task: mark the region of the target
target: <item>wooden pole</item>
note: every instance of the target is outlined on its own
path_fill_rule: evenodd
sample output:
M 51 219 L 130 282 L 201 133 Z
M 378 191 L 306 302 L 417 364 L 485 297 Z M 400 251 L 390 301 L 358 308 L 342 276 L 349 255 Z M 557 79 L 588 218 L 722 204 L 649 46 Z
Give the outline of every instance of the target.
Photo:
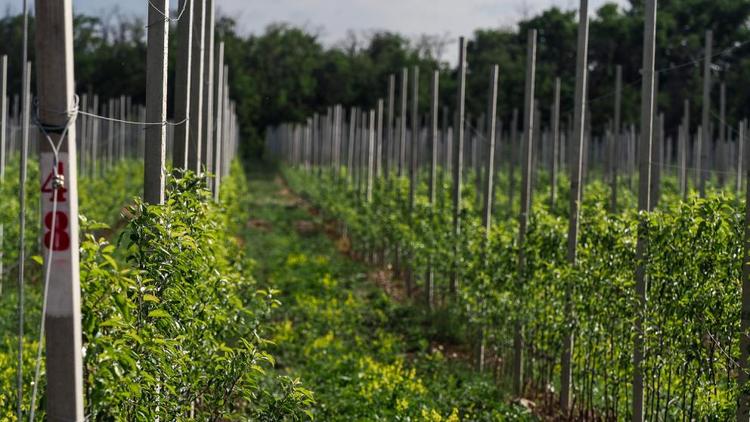
M 91 177 L 94 178 L 99 175 L 98 161 L 99 161 L 98 145 L 100 138 L 100 120 L 95 117 L 92 121 L 93 128 L 92 129 L 92 136 L 95 142 L 92 142 L 91 155 L 92 160 L 91 169 Z M 94 94 L 94 100 L 93 111 L 98 114 L 100 110 L 99 101 L 99 96 Z
M 230 102 L 229 67 L 225 64 L 223 67 L 223 76 L 224 80 L 223 85 L 223 99 L 222 103 L 224 119 L 222 123 L 222 129 L 221 150 L 222 150 L 220 167 L 218 171 L 223 179 L 226 174 L 225 169 L 228 169 L 230 164 L 228 161 L 230 157 L 229 149 L 230 129 L 230 121 L 231 117 Z
M 180 8 L 183 12 L 177 27 L 177 46 L 175 70 L 175 119 L 177 124 L 174 129 L 173 152 L 173 168 L 178 169 L 187 169 L 188 140 L 190 123 L 188 119 L 190 115 L 190 96 L 191 64 L 193 33 L 192 29 L 193 13 L 193 0 L 180 0 Z
M 76 166 L 75 99 L 73 65 L 73 26 L 72 5 L 70 0 L 36 0 L 36 57 L 45 59 L 38 62 L 37 76 L 38 113 L 40 125 L 40 169 L 44 235 L 43 252 L 48 280 L 46 308 L 44 320 L 46 326 L 47 420 L 52 421 L 83 420 L 83 395 L 79 266 L 77 171 Z M 51 143 L 60 143 L 59 152 L 54 152 Z M 66 130 L 51 130 L 62 127 Z
M 487 116 L 487 143 L 485 151 L 486 157 L 486 168 L 484 184 L 484 195 L 483 202 L 482 221 L 485 232 L 486 241 L 489 241 L 489 234 L 491 227 L 493 181 L 494 177 L 494 158 L 495 150 L 497 98 L 498 96 L 498 77 L 499 69 L 498 65 L 492 65 L 491 67 Z
M 409 175 L 410 179 L 409 190 L 409 206 L 412 210 L 416 201 L 418 154 L 419 148 L 419 136 L 420 128 L 418 112 L 419 100 L 419 67 L 415 65 L 412 69 L 412 97 L 411 120 L 410 149 L 410 158 Z
M 164 16 L 169 14 L 169 0 L 156 0 L 148 4 L 148 14 L 146 98 L 146 122 L 166 122 L 167 104 L 168 21 Z M 151 204 L 160 204 L 164 202 L 166 146 L 166 125 L 146 125 L 145 130 L 146 140 L 144 154 L 144 201 Z
M 386 123 L 387 131 L 387 139 L 386 141 L 384 169 L 386 179 L 390 178 L 390 173 L 392 169 L 392 165 L 391 156 L 392 158 L 395 144 L 394 133 L 394 127 L 395 79 L 395 74 L 390 74 L 388 81 L 388 94 L 387 117 Z
M 652 143 L 652 153 L 651 158 L 652 162 L 650 194 L 651 196 L 649 203 L 651 211 L 658 205 L 660 197 L 661 169 L 662 162 L 661 155 L 662 155 L 664 140 L 664 113 L 660 113 L 655 116 L 654 125 L 654 139 Z M 659 96 L 655 91 L 655 98 Z
M 8 130 L 7 121 L 7 55 L 3 55 L 0 59 L 0 186 L 3 186 L 4 180 L 6 161 L 6 135 Z M 0 298 L 2 295 L 3 278 L 4 266 L 4 226 L 0 223 Z
M 28 0 L 23 0 L 23 23 L 22 56 L 21 64 L 22 70 L 22 97 L 23 107 L 21 124 L 22 128 L 21 151 L 19 174 L 19 234 L 18 281 L 18 331 L 17 380 L 17 418 L 19 422 L 23 420 L 23 364 L 24 322 L 24 306 L 25 301 L 24 288 L 25 256 L 25 206 L 29 136 L 30 100 L 30 88 L 31 66 L 28 60 L 28 19 L 29 15 Z M 19 107 L 15 107 L 16 113 Z
M 614 125 L 610 155 L 612 176 L 611 174 L 611 192 L 610 211 L 614 213 L 617 209 L 618 168 L 620 141 L 622 139 L 621 120 L 622 83 L 622 66 L 617 64 L 616 69 L 615 84 Z
M 77 164 L 80 175 L 85 175 L 85 168 L 86 164 L 84 154 L 85 156 L 87 133 L 86 125 L 88 120 L 86 114 L 82 114 L 76 118 L 78 147 Z M 80 97 L 79 110 L 85 112 L 89 112 L 88 101 L 88 93 L 83 93 Z
M 722 81 L 720 85 L 720 97 L 719 110 L 720 114 L 719 119 L 719 141 L 716 150 L 717 155 L 716 166 L 719 187 L 723 187 L 725 179 L 725 170 L 727 169 L 725 157 L 726 127 L 726 87 L 725 82 Z
M 206 0 L 205 21 L 205 32 L 204 36 L 205 40 L 204 57 L 204 73 L 202 122 L 201 165 L 206 171 L 212 172 L 213 145 L 214 143 L 213 139 L 214 93 L 214 31 L 215 11 L 214 0 Z
M 308 117 L 306 120 L 304 138 L 304 163 L 305 169 L 309 176 L 311 170 L 311 121 L 312 119 Z M 350 174 L 348 166 L 347 171 L 348 175 Z
M 746 120 L 742 120 L 739 124 L 738 137 L 737 141 L 738 145 L 737 144 L 736 173 L 736 189 L 737 197 L 738 199 L 741 191 L 742 183 L 741 177 L 743 170 L 743 160 L 745 152 L 745 148 L 744 144 L 745 140 Z
M 23 402 L 23 369 L 22 360 L 23 354 L 24 332 L 25 286 L 24 282 L 25 276 L 25 265 L 26 255 L 25 236 L 26 218 L 25 214 L 26 208 L 26 189 L 28 161 L 29 139 L 30 97 L 30 86 L 31 62 L 25 62 L 22 73 L 22 110 L 20 118 L 20 123 L 22 127 L 21 148 L 21 153 L 19 171 L 19 239 L 18 272 L 18 342 L 17 395 L 18 404 L 17 411 L 18 421 L 23 420 L 22 406 Z M 23 55 L 26 56 L 26 48 Z
M 438 140 L 439 142 L 438 121 L 439 97 L 439 70 L 434 70 L 431 83 L 430 122 L 430 136 L 431 156 L 430 169 L 429 192 L 429 199 L 430 207 L 434 210 L 436 201 L 437 179 L 438 155 L 439 149 Z M 425 284 L 425 299 L 428 310 L 432 310 L 434 305 L 434 271 L 432 265 L 432 256 L 429 260 Z
M 464 37 L 460 37 L 459 40 L 457 108 L 457 127 L 455 131 L 456 142 L 453 146 L 453 255 L 453 265 L 450 284 L 450 292 L 455 297 L 457 293 L 459 273 L 458 262 L 458 245 L 460 233 L 460 216 L 463 160 L 465 116 L 466 68 L 466 43 Z
M 582 196 L 582 184 L 584 145 L 585 118 L 588 111 L 586 97 L 588 69 L 588 63 L 587 59 L 589 26 L 588 11 L 588 0 L 581 0 L 579 10 L 579 20 L 576 71 L 574 112 L 574 132 L 570 144 L 570 193 L 569 202 L 570 206 L 567 245 L 567 259 L 572 268 L 577 265 L 577 251 L 580 211 Z M 560 402 L 563 413 L 567 415 L 571 411 L 572 399 L 572 360 L 574 337 L 573 328 L 568 328 L 563 336 L 563 349 L 561 361 L 561 391 Z M 571 301 L 572 292 L 568 289 L 565 293 L 565 308 L 564 313 L 571 327 L 573 319 Z
M 711 144 L 710 115 L 711 66 L 712 46 L 712 31 L 708 30 L 705 34 L 704 65 L 703 93 L 702 112 L 702 134 L 701 138 L 697 140 L 697 155 L 698 161 L 696 167 L 699 174 L 699 189 L 701 198 L 705 196 L 705 186 L 709 171 L 708 168 L 704 169 L 708 164 L 708 150 Z
M 353 106 L 350 111 L 350 116 L 349 135 L 347 139 L 347 162 L 346 169 L 348 179 L 351 185 L 354 181 L 353 174 L 354 148 L 355 142 L 357 119 L 357 109 Z
M 437 175 L 439 144 L 438 117 L 439 107 L 439 79 L 440 77 L 439 70 L 434 70 L 432 75 L 431 86 L 430 111 L 430 126 L 429 130 L 430 138 L 430 147 L 431 157 L 429 187 L 429 201 L 431 206 L 434 206 L 436 201 L 437 181 Z
M 525 255 L 523 251 L 532 199 L 532 190 L 531 183 L 533 168 L 532 164 L 533 154 L 533 135 L 534 115 L 533 108 L 535 85 L 536 45 L 537 35 L 536 29 L 529 29 L 527 36 L 527 46 L 525 92 L 523 121 L 524 125 L 523 155 L 522 166 L 522 183 L 519 222 L 519 275 L 523 273 L 525 265 Z M 513 376 L 513 385 L 515 394 L 519 396 L 523 394 L 523 364 L 524 330 L 521 321 L 515 321 Z M 518 282 L 523 283 L 524 279 Z
M 375 110 L 370 110 L 369 113 L 367 136 L 367 163 L 366 186 L 366 200 L 369 204 L 372 202 L 373 188 L 374 164 L 374 153 L 375 131 Z
M 126 134 L 125 125 L 119 122 L 118 121 L 119 137 L 119 153 L 118 157 L 119 161 L 123 161 L 126 157 L 126 140 L 127 142 Z M 127 120 L 127 100 L 125 96 L 121 95 L 119 99 L 119 113 L 118 115 L 120 120 Z
M 554 97 L 552 109 L 552 125 L 551 129 L 552 145 L 550 160 L 550 209 L 553 209 L 556 202 L 557 190 L 557 178 L 559 157 L 560 141 L 560 99 L 561 81 L 559 77 L 555 78 L 554 93 Z
M 215 92 L 215 132 L 213 140 L 214 144 L 213 169 L 214 174 L 213 197 L 218 202 L 221 182 L 221 158 L 223 142 L 222 133 L 224 113 L 224 106 L 223 102 L 224 94 L 224 43 L 222 40 L 218 47 L 218 56 L 215 65 L 216 69 Z
M 383 126 L 384 99 L 380 98 L 377 103 L 376 140 L 376 178 L 382 177 L 383 173 L 383 156 L 384 150 L 383 145 L 384 139 Z M 337 128 L 340 126 L 340 112 L 339 115 L 339 121 Z M 340 129 L 339 131 L 339 140 L 340 138 Z
M 654 67 L 655 55 L 657 4 L 657 0 L 647 0 L 645 6 L 643 62 L 642 69 L 641 112 L 641 130 L 640 143 L 638 151 L 639 159 L 639 178 L 638 207 L 641 212 L 650 210 L 650 192 L 652 141 L 653 136 L 654 100 Z M 636 262 L 635 287 L 638 300 L 634 333 L 632 413 L 632 422 L 642 422 L 644 418 L 644 370 L 642 366 L 645 354 L 645 349 L 643 336 L 644 322 L 642 314 L 646 308 L 646 278 L 644 261 L 646 257 L 647 236 L 645 222 L 639 223 L 636 251 Z
M 193 42 L 192 42 L 190 83 L 191 87 L 190 94 L 190 114 L 189 137 L 188 149 L 187 153 L 188 159 L 188 168 L 196 173 L 201 173 L 201 138 L 203 127 L 203 102 L 204 92 L 203 88 L 204 80 L 204 48 L 205 38 L 206 4 L 207 0 L 194 0 L 194 16 L 192 28 L 193 34 Z
M 495 139 L 496 131 L 496 118 L 498 87 L 498 65 L 492 65 L 491 68 L 488 95 L 487 124 L 486 129 L 487 139 L 487 143 L 485 151 L 486 157 L 486 168 L 483 186 L 484 192 L 483 198 L 482 219 L 485 238 L 484 253 L 486 257 L 489 252 L 489 242 L 492 219 L 492 199 L 494 172 Z M 484 372 L 485 351 L 486 341 L 486 332 L 487 328 L 486 323 L 482 322 L 479 328 L 479 337 L 477 346 L 477 369 L 480 373 Z M 486 305 L 483 300 L 480 305 L 482 314 Z M 490 270 L 487 266 L 486 259 L 484 263 L 486 270 Z
M 690 147 L 689 137 L 690 139 L 690 105 L 689 100 L 685 99 L 684 102 L 684 113 L 682 121 L 682 136 L 680 145 L 679 158 L 680 174 L 679 178 L 681 196 L 684 200 L 687 196 L 687 163 Z
M 747 334 L 750 332 L 750 166 L 745 166 L 746 192 L 744 242 L 744 258 L 742 262 L 742 276 L 740 344 L 740 353 L 738 385 L 740 394 L 736 414 L 736 422 L 747 422 L 750 411 L 750 395 L 746 390 L 746 386 L 750 371 L 750 335 Z M 744 141 L 746 122 L 744 119 L 740 126 L 740 138 L 741 146 Z M 742 161 L 738 156 L 738 162 Z M 738 169 L 742 166 L 738 163 Z
M 398 177 L 402 177 L 405 164 L 406 142 L 407 112 L 407 105 L 408 73 L 408 68 L 402 68 L 401 89 L 401 103 L 400 130 L 398 154 Z

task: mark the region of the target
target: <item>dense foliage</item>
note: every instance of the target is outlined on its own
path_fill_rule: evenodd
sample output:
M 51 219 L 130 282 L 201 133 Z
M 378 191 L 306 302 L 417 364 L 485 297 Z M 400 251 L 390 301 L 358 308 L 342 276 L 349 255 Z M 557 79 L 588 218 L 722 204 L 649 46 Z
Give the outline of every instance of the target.
M 323 44 L 318 34 L 282 23 L 270 25 L 263 33 L 243 34 L 233 16 L 217 17 L 217 39 L 226 42 L 226 60 L 232 70 L 229 75 L 232 95 L 237 103 L 245 150 L 259 152 L 264 128 L 287 121 L 300 120 L 337 102 L 347 106 L 373 107 L 377 98 L 387 95 L 387 76 L 408 65 L 421 67 L 420 96 L 426 99 L 429 92 L 429 75 L 433 69 L 441 69 L 441 98 L 444 104 L 455 104 L 455 73 L 448 63 L 456 59 L 445 55 L 456 42 L 430 33 L 409 40 L 405 35 L 377 30 L 351 36 L 329 47 Z M 749 113 L 750 93 L 743 85 L 750 72 L 747 22 L 750 17 L 750 0 L 686 0 L 660 2 L 657 24 L 656 68 L 663 70 L 658 75 L 659 96 L 657 109 L 666 111 L 666 133 L 674 133 L 681 117 L 683 99 L 691 100 L 692 122 L 698 121 L 701 99 L 702 65 L 697 59 L 703 55 L 704 30 L 713 29 L 715 80 L 725 81 L 731 94 L 727 99 L 727 121 L 733 125 Z M 513 108 L 523 104 L 526 31 L 532 27 L 538 30 L 537 94 L 545 121 L 549 115 L 555 76 L 562 77 L 563 123 L 572 109 L 577 18 L 574 11 L 552 7 L 520 21 L 516 27 L 484 28 L 467 35 L 469 75 L 467 91 L 467 111 L 475 117 L 484 112 L 487 102 L 486 77 L 492 64 L 500 65 L 500 118 L 508 124 Z M 75 44 L 77 93 L 95 91 L 102 99 L 130 95 L 136 105 L 145 100 L 145 22 L 111 13 L 101 16 L 77 16 L 75 20 Z M 590 97 L 594 133 L 602 133 L 613 113 L 614 65 L 623 65 L 624 86 L 622 111 L 624 124 L 636 123 L 639 115 L 639 74 L 642 44 L 642 2 L 633 0 L 623 7 L 607 2 L 591 14 L 589 41 Z M 10 93 L 20 92 L 21 17 L 8 15 L 0 20 L 0 54 L 9 54 Z M 170 54 L 170 81 L 174 81 L 174 54 Z M 171 36 L 170 52 L 176 51 L 176 37 Z M 36 62 L 32 48 L 30 60 Z
M 113 243 L 93 233 L 104 226 L 82 217 L 81 274 L 84 361 L 85 413 L 95 420 L 231 420 L 235 419 L 272 420 L 298 420 L 304 417 L 313 396 L 296 380 L 267 373 L 275 361 L 268 351 L 263 328 L 273 308 L 280 305 L 272 290 L 263 289 L 250 277 L 247 258 L 236 250 L 240 247 L 230 231 L 243 214 L 236 204 L 247 193 L 243 170 L 236 162 L 230 176 L 224 180 L 221 204 L 214 202 L 203 178 L 188 173 L 169 178 L 167 199 L 164 205 L 146 205 L 137 199 L 126 211 L 127 225 Z M 4 336 L 0 359 L 3 364 L 0 399 L 3 417 L 13 419 L 15 410 L 14 363 L 15 338 Z M 37 318 L 32 318 L 27 329 L 25 362 L 26 386 L 31 380 Z M 4 332 L 13 332 L 15 294 L 4 294 L 0 300 Z M 38 284 L 30 284 L 28 309 L 38 312 L 40 291 Z M 121 193 L 107 190 L 96 192 L 101 196 Z M 39 413 L 44 411 L 44 400 L 42 396 Z
M 657 210 L 640 215 L 630 206 L 617 215 L 607 211 L 607 190 L 599 181 L 587 184 L 582 211 L 577 265 L 571 267 L 566 258 L 567 237 L 566 182 L 561 180 L 561 200 L 550 208 L 547 198 L 535 201 L 524 248 L 526 263 L 519 267 L 518 225 L 515 212 L 508 205 L 502 178 L 497 189 L 495 215 L 491 232 L 486 236 L 477 209 L 478 199 L 470 177 L 464 188 L 460 237 L 452 236 L 451 208 L 445 200 L 450 184 L 439 184 L 442 201 L 429 207 L 425 184 L 420 185 L 414 209 L 409 208 L 407 179 L 377 179 L 372 202 L 368 204 L 357 185 L 323 170 L 318 179 L 299 168 L 285 171 L 292 188 L 309 196 L 330 219 L 343 221 L 362 254 L 384 253 L 389 262 L 405 261 L 416 283 L 412 288 L 415 303 L 424 303 L 424 282 L 429 263 L 435 273 L 440 307 L 446 306 L 458 315 L 455 335 L 464 342 L 475 343 L 483 337 L 497 371 L 509 371 L 516 322 L 525 329 L 525 392 L 551 402 L 559 388 L 560 359 L 564 334 L 571 329 L 575 339 L 574 366 L 575 411 L 580 415 L 604 415 L 616 419 L 628 418 L 637 297 L 634 288 L 636 227 L 640 224 L 648 225 L 648 249 L 646 265 L 649 301 L 645 313 L 647 419 L 725 419 L 733 418 L 737 394 L 736 375 L 739 354 L 740 280 L 744 210 L 730 194 L 716 191 L 703 200 L 693 196 L 685 203 L 667 187 Z M 452 296 L 449 279 L 454 267 L 459 271 L 458 291 Z M 549 190 L 540 183 L 537 199 Z

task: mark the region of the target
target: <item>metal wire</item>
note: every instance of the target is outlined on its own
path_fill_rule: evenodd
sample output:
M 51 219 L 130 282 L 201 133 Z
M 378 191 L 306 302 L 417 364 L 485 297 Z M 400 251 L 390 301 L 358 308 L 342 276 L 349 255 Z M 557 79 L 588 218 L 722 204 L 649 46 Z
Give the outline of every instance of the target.
M 189 121 L 189 118 L 186 118 L 181 121 L 177 122 L 161 121 L 163 122 L 150 122 L 132 121 L 113 118 L 79 110 L 78 114 L 103 120 L 132 125 L 153 126 L 157 125 L 162 126 L 178 126 L 183 124 Z

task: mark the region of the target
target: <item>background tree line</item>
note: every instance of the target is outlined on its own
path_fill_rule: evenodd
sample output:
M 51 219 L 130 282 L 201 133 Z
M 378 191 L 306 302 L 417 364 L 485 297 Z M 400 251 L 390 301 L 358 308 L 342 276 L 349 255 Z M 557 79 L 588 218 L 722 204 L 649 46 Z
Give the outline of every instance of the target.
M 245 154 L 260 154 L 264 128 L 285 121 L 301 120 L 315 111 L 324 112 L 326 107 L 337 102 L 346 106 L 374 107 L 377 98 L 387 96 L 388 74 L 399 73 L 402 67 L 420 66 L 420 98 L 428 99 L 430 74 L 435 68 L 441 71 L 441 104 L 451 106 L 455 103 L 456 73 L 443 53 L 457 40 L 425 35 L 413 40 L 394 32 L 375 31 L 358 35 L 353 33 L 333 46 L 324 45 L 317 34 L 284 23 L 271 24 L 261 34 L 242 34 L 233 18 L 221 15 L 217 20 L 218 40 L 224 40 L 231 90 L 242 126 Z M 727 122 L 732 125 L 748 115 L 750 90 L 744 83 L 750 76 L 750 0 L 661 0 L 659 6 L 656 61 L 659 72 L 658 108 L 665 113 L 667 132 L 674 133 L 680 121 L 683 99 L 690 99 L 694 123 L 700 114 L 704 31 L 714 30 L 713 78 L 727 83 Z M 548 120 L 555 76 L 562 77 L 563 124 L 572 110 L 577 22 L 576 12 L 552 7 L 518 23 L 516 27 L 477 29 L 468 39 L 468 62 L 467 113 L 478 117 L 485 109 L 490 64 L 500 65 L 499 114 L 507 129 L 513 109 L 522 106 L 525 71 L 526 30 L 538 29 L 537 94 L 543 121 Z M 144 103 L 145 93 L 146 28 L 143 19 L 113 15 L 103 16 L 75 16 L 75 53 L 77 92 L 94 92 L 105 98 L 129 94 L 135 103 Z M 631 0 L 628 8 L 606 3 L 591 17 L 589 43 L 589 90 L 592 130 L 600 134 L 614 113 L 615 65 L 623 65 L 623 123 L 638 122 L 643 0 Z M 0 53 L 9 55 L 9 89 L 12 94 L 20 91 L 22 17 L 8 14 L 0 20 Z M 174 80 L 175 31 L 170 32 L 170 87 Z M 718 85 L 713 85 L 714 105 L 718 108 Z M 32 17 L 30 60 L 34 61 Z M 422 101 L 423 112 L 427 112 L 427 101 Z

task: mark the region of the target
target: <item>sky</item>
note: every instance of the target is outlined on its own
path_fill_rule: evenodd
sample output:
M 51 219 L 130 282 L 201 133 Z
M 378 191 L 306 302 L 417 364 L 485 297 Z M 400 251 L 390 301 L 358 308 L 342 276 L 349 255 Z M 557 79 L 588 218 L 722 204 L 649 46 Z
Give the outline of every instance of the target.
M 218 12 L 235 17 L 243 33 L 260 32 L 270 23 L 285 22 L 304 27 L 318 34 L 323 42 L 330 45 L 344 39 L 349 31 L 362 34 L 373 30 L 390 30 L 412 37 L 423 34 L 444 36 L 456 38 L 461 35 L 471 35 L 477 28 L 511 27 L 526 16 L 531 16 L 554 5 L 567 10 L 578 8 L 578 0 L 215 0 Z M 117 7 L 122 14 L 145 16 L 147 9 L 147 0 L 73 0 L 74 12 L 98 15 L 106 15 Z M 10 10 L 15 13 L 21 10 L 22 0 L 0 0 L 0 11 Z M 590 14 L 607 1 L 614 1 L 622 5 L 626 4 L 627 0 L 589 0 Z M 173 9 L 177 7 L 177 0 L 169 0 Z M 452 56 L 452 49 L 448 47 L 445 54 Z

